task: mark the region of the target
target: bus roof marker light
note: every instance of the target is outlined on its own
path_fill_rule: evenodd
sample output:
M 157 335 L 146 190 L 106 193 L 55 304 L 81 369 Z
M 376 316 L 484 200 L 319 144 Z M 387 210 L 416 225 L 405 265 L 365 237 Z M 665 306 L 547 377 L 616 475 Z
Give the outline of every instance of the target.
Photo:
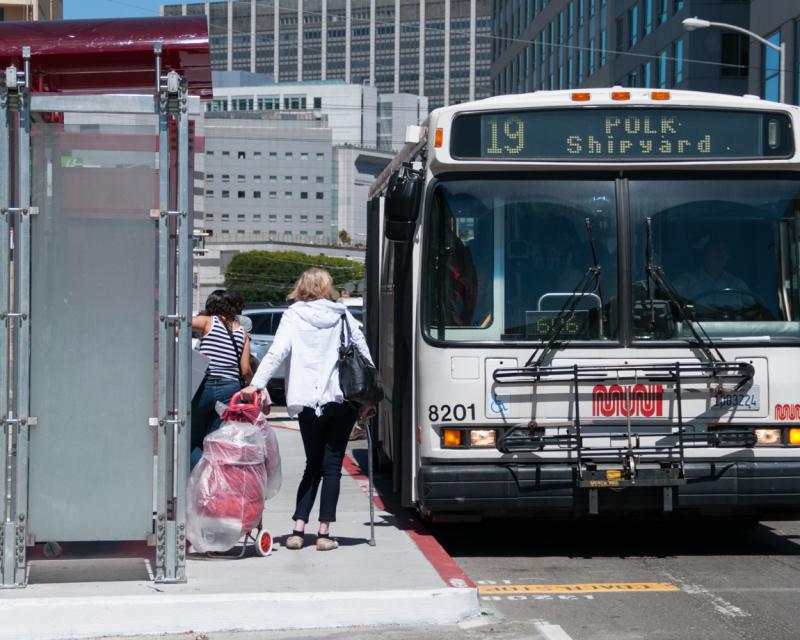
M 592 95 L 588 92 L 573 92 L 571 95 L 571 99 L 574 101 L 578 101 L 580 102 L 585 101 L 589 101 Z
M 438 149 L 442 147 L 443 139 L 443 128 L 436 128 L 435 134 L 434 147 Z
M 671 96 L 669 91 L 652 91 L 650 95 L 652 100 L 670 100 Z
M 628 100 L 632 97 L 629 91 L 612 91 L 611 96 L 612 100 Z

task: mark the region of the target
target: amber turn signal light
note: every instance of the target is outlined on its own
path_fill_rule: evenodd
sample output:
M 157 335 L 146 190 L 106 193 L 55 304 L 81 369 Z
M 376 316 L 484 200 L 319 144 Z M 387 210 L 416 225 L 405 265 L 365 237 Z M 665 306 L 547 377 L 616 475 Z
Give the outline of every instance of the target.
M 443 429 L 443 442 L 445 447 L 458 447 L 462 446 L 463 442 L 463 431 L 455 429 Z
M 794 446 L 800 445 L 800 428 L 789 428 L 789 434 L 788 441 L 790 445 L 796 445 Z
M 590 92 L 573 92 L 571 95 L 571 99 L 574 101 L 589 101 L 591 96 Z
M 612 100 L 629 100 L 631 96 L 630 92 L 626 91 L 612 91 L 611 96 Z
M 650 95 L 652 100 L 669 100 L 671 96 L 669 91 L 652 91 Z
M 435 148 L 441 148 L 443 141 L 443 129 L 438 127 L 435 131 L 435 137 L 434 144 Z

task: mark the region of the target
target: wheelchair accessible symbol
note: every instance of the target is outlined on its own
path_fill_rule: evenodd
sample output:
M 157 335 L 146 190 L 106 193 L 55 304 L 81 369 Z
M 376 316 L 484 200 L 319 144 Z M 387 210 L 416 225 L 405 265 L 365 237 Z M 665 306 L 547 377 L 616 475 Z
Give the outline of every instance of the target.
M 502 400 L 493 392 L 492 395 L 492 400 L 490 408 L 493 413 L 498 413 L 502 414 L 508 411 L 508 408 L 504 401 Z

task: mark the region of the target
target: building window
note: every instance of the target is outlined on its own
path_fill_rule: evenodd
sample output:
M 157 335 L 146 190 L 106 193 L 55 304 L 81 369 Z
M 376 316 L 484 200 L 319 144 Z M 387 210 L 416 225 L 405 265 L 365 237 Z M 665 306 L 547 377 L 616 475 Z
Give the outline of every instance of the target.
M 222 193 L 222 198 L 229 198 L 229 191 L 227 190 L 223 190 Z
M 222 229 L 221 233 L 223 234 L 221 235 L 229 235 L 229 233 L 230 233 L 228 229 Z
M 765 100 L 779 101 L 780 79 L 780 53 L 770 47 L 762 44 L 762 58 L 763 96 Z M 779 30 L 765 38 L 771 43 L 779 46 L 781 43 L 781 35 Z
M 308 176 L 301 176 L 300 178 L 300 182 L 303 183 L 308 183 Z
M 629 39 L 628 42 L 628 48 L 632 48 L 637 44 L 638 40 L 639 26 L 638 5 L 635 5 L 628 10 Z
M 293 158 L 293 152 L 286 152 L 285 155 L 286 158 Z
M 214 174 L 206 174 L 205 178 L 209 181 L 214 179 Z
M 269 178 L 269 182 L 271 183 L 275 183 L 277 180 L 277 176 L 273 175 L 270 175 Z
M 245 233 L 246 232 L 242 229 L 237 229 L 237 235 L 244 235 Z
M 683 67 L 684 63 L 683 40 L 682 37 L 673 44 L 673 80 L 672 82 L 673 86 L 679 85 L 683 80 L 683 74 L 684 72 Z
M 252 235 L 259 235 L 261 234 L 261 230 L 259 229 L 254 229 L 252 233 L 254 234 Z
M 285 181 L 288 183 L 292 183 L 293 181 L 293 176 L 285 176 Z
M 254 175 L 253 178 L 253 182 L 258 183 L 260 183 L 262 178 L 261 175 Z
M 322 105 L 322 98 L 320 97 L 314 97 L 313 100 L 313 108 L 316 109 L 321 109 Z
M 291 214 L 285 214 L 284 216 L 284 220 L 288 222 L 293 220 L 291 219 L 293 218 Z
M 747 77 L 749 64 L 749 38 L 746 34 L 730 33 L 722 33 L 721 62 L 721 67 L 720 72 L 722 77 Z
M 277 236 L 277 232 L 274 230 L 270 230 L 268 233 L 270 239 L 275 239 Z
M 222 174 L 222 182 L 230 182 L 230 175 L 228 174 Z
M 317 176 L 316 178 L 316 182 L 317 184 L 321 184 L 324 183 L 324 177 L 322 176 Z
M 246 218 L 245 214 L 237 214 L 237 221 L 244 222 Z
M 301 160 L 307 160 L 309 156 L 309 154 L 305 152 L 302 152 L 300 155 Z
M 237 177 L 237 182 L 240 183 L 245 183 L 246 179 L 246 176 L 242 174 L 238 174 Z
M 300 221 L 303 222 L 307 222 L 308 220 L 308 216 L 303 214 L 301 215 L 300 216 Z
M 643 65 L 643 86 L 648 88 L 652 87 L 652 62 L 648 62 Z
M 253 154 L 253 155 L 255 159 L 259 159 L 262 157 L 262 153 L 259 151 L 255 151 Z
M 653 0 L 644 0 L 644 35 L 647 35 L 651 33 L 653 28 L 653 8 L 652 6 Z
M 658 54 L 657 67 L 657 84 L 659 88 L 666 88 L 667 84 L 667 71 L 668 67 L 667 62 L 667 50 L 663 50 Z
M 230 157 L 230 152 L 228 151 L 222 151 L 222 157 Z
M 317 152 L 316 157 L 319 160 L 324 159 L 325 155 L 325 154 L 321 152 Z
M 260 222 L 262 217 L 261 214 L 253 214 L 253 221 L 256 222 Z
M 256 199 L 260 199 L 261 197 L 261 191 L 254 191 L 253 194 L 253 198 Z
M 316 198 L 317 200 L 321 200 L 324 199 L 324 193 L 322 192 L 316 192 Z
M 628 86 L 635 89 L 638 85 L 638 74 L 637 70 L 632 70 L 628 75 Z
M 270 214 L 269 213 L 268 218 L 270 221 L 276 221 L 277 219 L 277 215 L 275 214 Z
M 323 222 L 324 220 L 324 216 L 322 215 L 316 215 L 315 219 L 316 219 L 317 222 Z
M 226 213 L 222 213 L 221 216 L 222 221 L 228 221 L 230 216 Z
M 212 189 L 207 189 L 205 192 L 205 196 L 209 198 L 213 198 L 214 196 L 214 190 Z
M 292 198 L 292 192 L 290 191 L 286 191 L 285 194 L 285 198 L 289 199 Z
M 277 152 L 274 151 L 270 151 L 269 153 L 269 157 L 272 158 L 277 158 Z
M 237 191 L 237 198 L 242 199 L 243 199 L 247 196 L 246 195 L 245 191 Z
M 277 192 L 275 191 L 270 191 L 269 194 L 269 199 L 276 199 L 277 197 Z
M 206 156 L 209 157 L 216 155 L 214 154 L 216 153 L 212 150 L 207 150 L 206 152 Z
M 684 9 L 685 5 L 685 0 L 673 0 L 673 7 L 674 11 L 672 12 L 676 13 Z
M 658 0 L 658 24 L 660 25 L 666 22 L 668 18 L 668 0 Z
M 213 220 L 214 218 L 214 214 L 212 213 L 206 213 L 205 215 L 205 219 L 208 220 Z
M 306 200 L 304 199 L 308 199 L 308 192 L 301 192 L 300 194 L 300 198 Z

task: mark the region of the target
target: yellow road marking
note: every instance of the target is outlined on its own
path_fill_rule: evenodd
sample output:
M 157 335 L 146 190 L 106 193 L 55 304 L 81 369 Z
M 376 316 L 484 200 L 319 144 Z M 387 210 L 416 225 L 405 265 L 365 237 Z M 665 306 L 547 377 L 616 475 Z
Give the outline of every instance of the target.
M 679 587 L 670 583 L 651 582 L 647 583 L 597 583 L 575 584 L 532 584 L 510 585 L 488 585 L 478 586 L 479 595 L 507 595 L 537 593 L 554 594 L 587 593 L 654 592 L 671 592 L 678 591 Z

